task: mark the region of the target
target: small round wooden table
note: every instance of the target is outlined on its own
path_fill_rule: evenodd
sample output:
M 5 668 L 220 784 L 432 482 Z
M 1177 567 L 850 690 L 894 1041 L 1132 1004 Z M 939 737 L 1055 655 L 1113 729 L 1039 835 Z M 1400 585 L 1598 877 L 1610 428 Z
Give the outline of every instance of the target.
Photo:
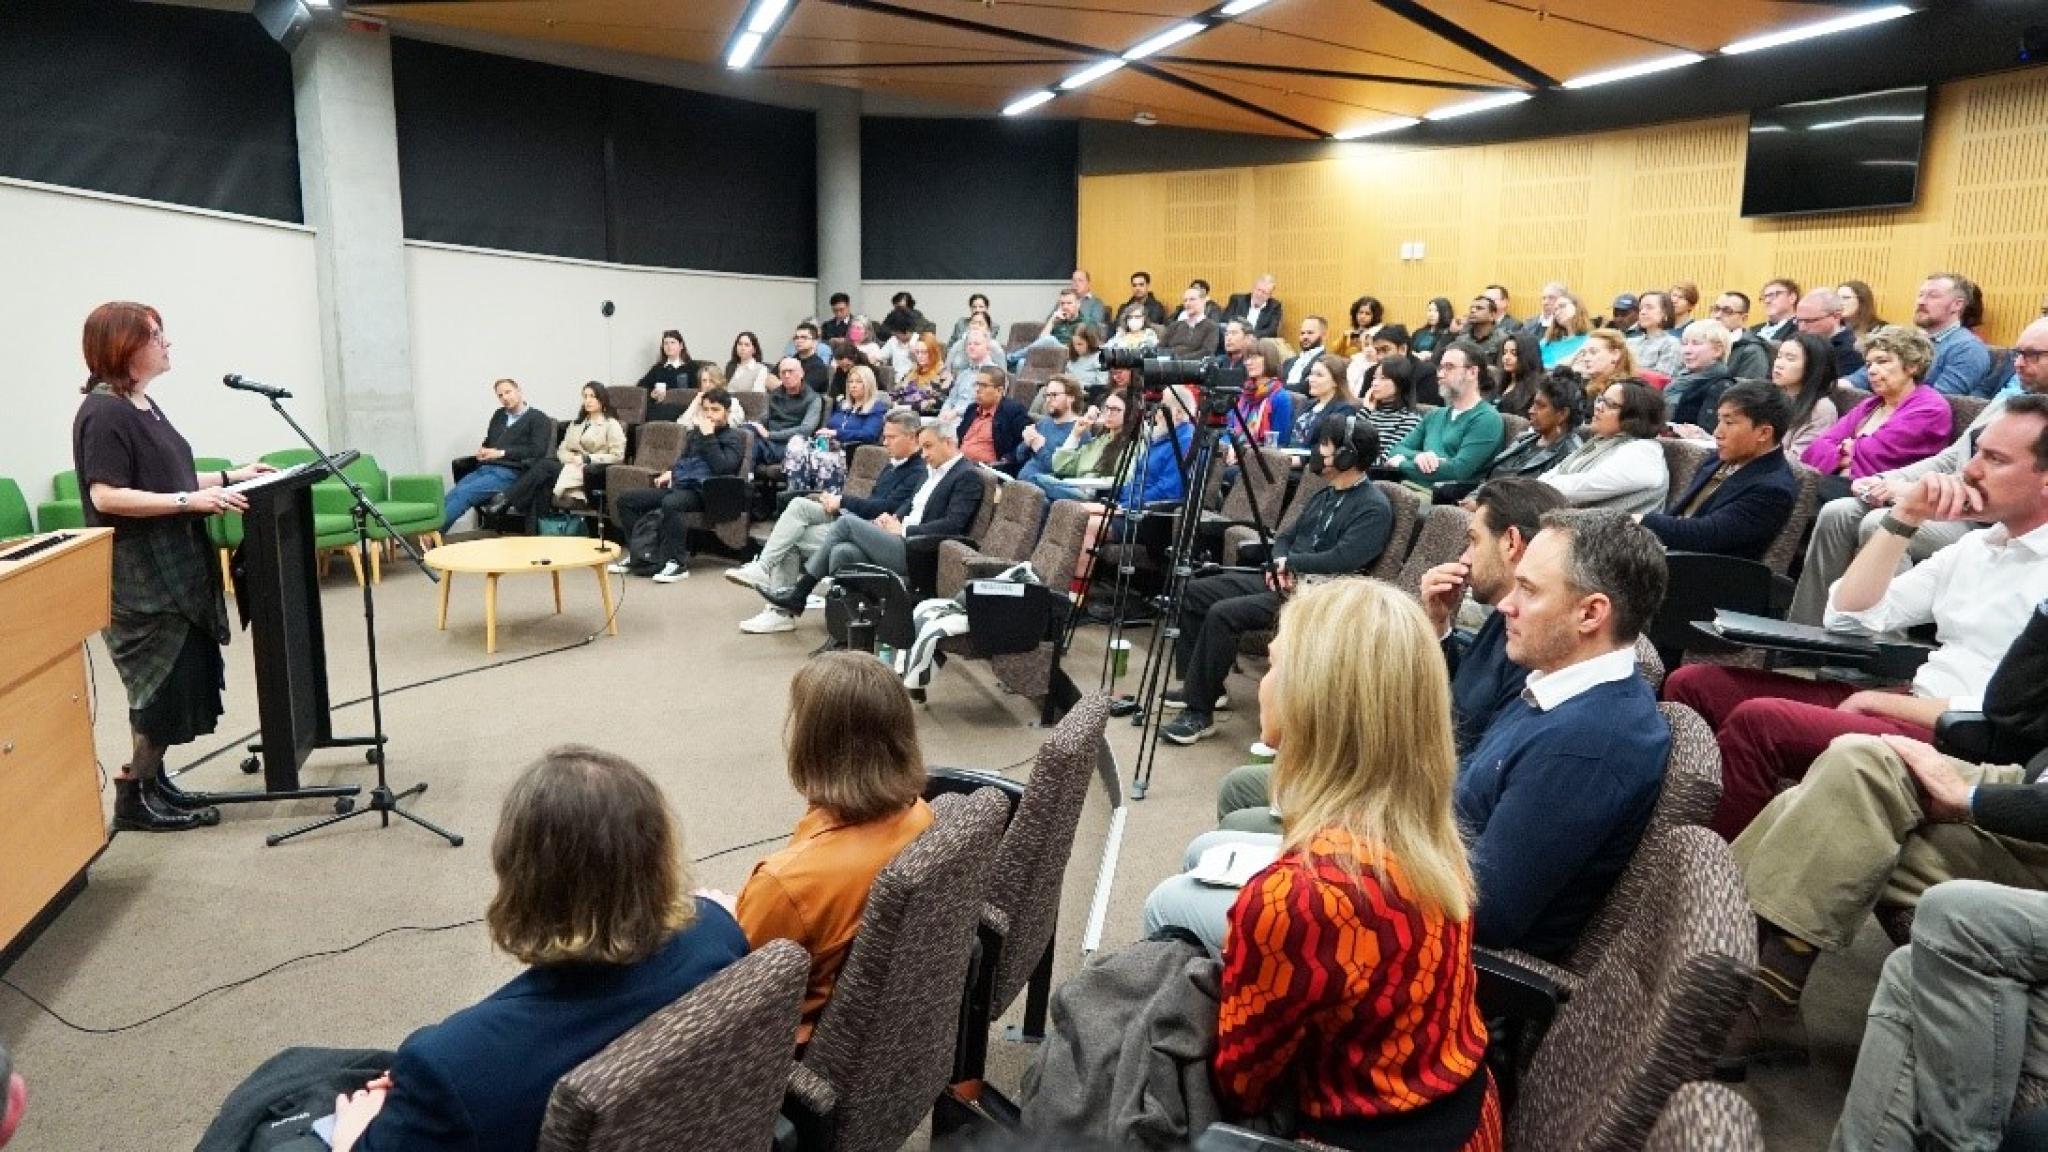
M 550 536 L 508 536 L 443 545 L 429 550 L 423 555 L 426 563 L 441 573 L 437 627 L 445 632 L 451 586 L 456 573 L 482 574 L 485 578 L 486 652 L 496 652 L 496 616 L 498 579 L 505 575 L 548 573 L 552 580 L 556 615 L 562 612 L 561 572 L 570 569 L 590 569 L 598 579 L 608 634 L 618 635 L 610 585 L 604 566 L 616 561 L 622 553 L 618 545 L 582 537 Z

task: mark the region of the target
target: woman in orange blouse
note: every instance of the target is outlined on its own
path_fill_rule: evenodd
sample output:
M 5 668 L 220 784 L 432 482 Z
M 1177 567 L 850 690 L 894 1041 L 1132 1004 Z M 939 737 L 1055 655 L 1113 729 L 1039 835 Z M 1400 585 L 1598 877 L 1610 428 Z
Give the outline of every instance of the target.
M 787 846 L 759 862 L 736 900 L 736 918 L 753 948 L 782 937 L 803 945 L 813 957 L 796 1041 L 807 1044 L 851 947 L 876 874 L 933 822 L 933 812 L 921 797 L 926 773 L 908 693 L 889 668 L 867 653 L 839 652 L 812 659 L 792 679 L 785 740 L 790 780 L 809 803 Z
M 1229 1116 L 1267 1115 L 1291 1093 L 1301 1135 L 1337 1147 L 1496 1152 L 1502 1145 L 1500 1104 L 1483 1062 L 1487 1036 L 1476 1001 L 1477 975 L 1470 955 L 1473 884 L 1451 807 L 1456 761 L 1447 678 L 1433 670 L 1437 637 L 1414 601 L 1383 582 L 1348 578 L 1302 592 L 1285 607 L 1260 691 L 1262 740 L 1278 750 L 1271 787 L 1284 824 L 1278 860 L 1250 879 L 1231 908 L 1223 946 L 1222 1000 L 1212 1078 Z M 1370 648 L 1341 639 L 1375 636 Z

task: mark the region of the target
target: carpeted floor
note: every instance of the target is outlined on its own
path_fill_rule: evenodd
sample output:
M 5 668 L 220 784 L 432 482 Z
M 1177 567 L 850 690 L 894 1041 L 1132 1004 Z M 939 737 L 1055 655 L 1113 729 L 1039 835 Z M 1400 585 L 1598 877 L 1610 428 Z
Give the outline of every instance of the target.
M 412 826 L 364 818 L 270 849 L 262 837 L 330 811 L 319 802 L 230 807 L 220 828 L 175 836 L 119 835 L 93 870 L 90 886 L 6 975 L 77 1028 L 59 1023 L 12 989 L 0 987 L 0 1030 L 32 1088 L 28 1119 L 14 1146 L 28 1152 L 142 1151 L 191 1148 L 227 1092 L 260 1061 L 286 1045 L 395 1046 L 411 1029 L 484 997 L 516 971 L 477 925 L 419 932 L 480 917 L 492 889 L 488 847 L 503 789 L 546 746 L 577 740 L 628 755 L 659 779 L 681 816 L 700 883 L 736 892 L 753 862 L 786 833 L 801 809 L 784 776 L 779 739 L 789 675 L 823 636 L 815 614 L 787 636 L 747 637 L 734 628 L 760 601 L 718 577 L 724 566 L 701 560 L 691 581 L 666 588 L 631 580 L 618 613 L 620 636 L 569 649 L 601 624 L 594 579 L 577 572 L 564 576 L 565 614 L 555 617 L 545 580 L 506 578 L 500 592 L 499 653 L 484 656 L 481 581 L 463 578 L 453 589 L 448 632 L 434 630 L 434 590 L 419 573 L 389 566 L 377 600 L 393 783 L 430 782 L 415 810 L 467 837 L 456 849 Z M 1102 941 L 1110 949 L 1135 938 L 1146 891 L 1177 865 L 1186 839 L 1213 824 L 1213 785 L 1257 735 L 1251 708 L 1220 714 L 1221 735 L 1191 750 L 1161 745 L 1151 793 L 1132 807 Z M 1816 1067 L 1761 1077 L 1747 1092 L 1762 1110 L 1773 1149 L 1824 1148 L 1852 1060 L 1883 943 L 1873 928 L 1850 955 L 1821 963 L 1811 995 Z M 919 721 L 929 761 L 1025 773 L 1041 737 L 1028 701 L 1001 692 L 984 666 L 956 662 L 939 674 Z M 1058 955 L 1060 976 L 1076 967 L 1110 810 L 1099 786 L 1090 797 L 1067 873 Z M 341 566 L 324 593 L 332 698 L 354 701 L 369 685 L 358 596 Z M 173 753 L 176 767 L 255 728 L 256 704 L 246 637 L 229 648 L 229 709 L 216 736 Z M 99 753 L 111 771 L 127 748 L 124 694 L 96 640 Z M 304 771 L 309 783 L 368 781 L 359 752 L 318 751 Z M 232 751 L 182 777 L 187 788 L 225 789 L 248 786 Z M 1103 631 L 1083 629 L 1068 666 L 1084 689 L 1096 684 Z M 1014 1089 L 1032 1050 L 998 1041 L 992 1051 L 993 1081 Z M 305 959 L 127 1030 L 214 986 L 250 979 L 298 956 L 344 948 L 348 953 Z M 1111 738 L 1128 782 L 1138 730 L 1112 720 Z M 366 732 L 370 709 L 355 705 L 336 712 L 338 734 Z M 1232 695 L 1248 706 L 1252 682 L 1235 678 Z

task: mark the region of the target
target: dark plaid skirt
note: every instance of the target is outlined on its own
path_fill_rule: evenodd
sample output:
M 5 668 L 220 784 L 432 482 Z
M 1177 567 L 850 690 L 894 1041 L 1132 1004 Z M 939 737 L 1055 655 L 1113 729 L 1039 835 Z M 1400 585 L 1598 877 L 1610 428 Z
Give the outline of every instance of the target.
M 213 637 L 187 625 L 186 634 L 168 676 L 147 706 L 130 710 L 131 728 L 163 748 L 183 744 L 215 731 L 218 718 L 223 713 L 224 661 L 221 648 Z

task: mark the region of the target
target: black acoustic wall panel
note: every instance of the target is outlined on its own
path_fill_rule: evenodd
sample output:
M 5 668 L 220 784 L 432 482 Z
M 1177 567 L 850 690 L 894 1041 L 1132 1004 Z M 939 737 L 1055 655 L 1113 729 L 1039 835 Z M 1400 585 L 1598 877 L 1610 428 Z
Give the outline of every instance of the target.
M 291 69 L 288 55 L 248 15 L 116 0 L 0 2 L 0 175 L 291 222 L 302 220 Z
M 1074 269 L 1078 222 L 1078 132 L 1073 122 L 970 119 L 868 117 L 862 120 L 862 273 L 869 280 L 972 279 L 1065 279 Z

